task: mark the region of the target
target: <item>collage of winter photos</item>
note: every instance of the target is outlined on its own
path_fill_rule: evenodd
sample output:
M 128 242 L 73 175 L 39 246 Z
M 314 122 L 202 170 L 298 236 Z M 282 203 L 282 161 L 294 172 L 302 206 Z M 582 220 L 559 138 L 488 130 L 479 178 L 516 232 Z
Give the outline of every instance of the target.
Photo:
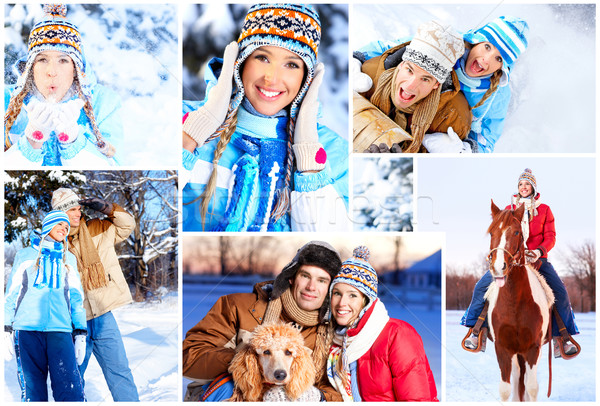
M 597 402 L 596 316 L 597 162 L 596 3 L 436 2 L 396 2 L 239 3 L 150 0 L 136 3 L 73 2 L 48 4 L 19 1 L 3 4 L 4 76 L 4 152 L 2 160 L 4 247 L 3 402 L 62 402 L 318 402 L 325 401 L 502 404 L 507 401 Z

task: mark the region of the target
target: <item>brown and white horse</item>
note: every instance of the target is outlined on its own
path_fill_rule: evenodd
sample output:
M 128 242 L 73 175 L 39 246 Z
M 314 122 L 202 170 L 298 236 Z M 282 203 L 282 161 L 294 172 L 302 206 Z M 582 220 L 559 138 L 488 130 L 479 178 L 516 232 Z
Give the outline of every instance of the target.
M 491 236 L 490 251 L 488 258 L 490 265 L 490 271 L 494 279 L 485 296 L 489 303 L 488 319 L 491 337 L 495 344 L 495 350 L 501 373 L 501 381 L 499 387 L 501 401 L 507 401 L 511 393 L 511 372 L 513 400 L 528 401 L 535 401 L 538 395 L 537 366 L 541 358 L 541 349 L 547 337 L 550 315 L 550 308 L 554 300 L 552 292 L 541 276 L 525 260 L 525 245 L 521 225 L 524 212 L 524 204 L 516 210 L 501 210 L 492 202 L 492 222 L 488 229 Z

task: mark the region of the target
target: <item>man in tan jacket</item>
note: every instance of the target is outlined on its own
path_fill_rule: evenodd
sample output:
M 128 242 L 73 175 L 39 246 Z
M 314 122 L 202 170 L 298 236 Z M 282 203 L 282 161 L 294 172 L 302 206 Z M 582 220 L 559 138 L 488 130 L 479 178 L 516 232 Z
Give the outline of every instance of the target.
M 71 227 L 68 239 L 70 251 L 75 255 L 85 296 L 84 301 L 88 329 L 86 355 L 80 369 L 82 378 L 93 352 L 102 370 L 114 401 L 139 401 L 139 397 L 128 362 L 119 328 L 111 311 L 132 302 L 131 293 L 120 266 L 114 245 L 121 242 L 130 235 L 135 226 L 135 219 L 116 203 L 110 203 L 98 198 L 81 199 L 71 189 L 61 188 L 54 191 L 51 202 L 53 210 L 64 210 L 70 219 Z M 106 219 L 97 219 L 85 220 L 82 216 L 81 209 L 82 205 L 106 215 Z
M 233 385 L 230 380 L 217 391 L 206 391 L 211 381 L 224 381 L 229 378 L 214 380 L 227 372 L 229 365 L 237 350 L 246 343 L 255 327 L 264 323 L 280 321 L 291 323 L 299 329 L 304 339 L 305 345 L 312 350 L 312 355 L 317 371 L 316 387 L 320 390 L 323 398 L 328 401 L 341 401 L 341 396 L 329 383 L 324 369 L 329 347 L 327 340 L 327 325 L 323 322 L 329 305 L 328 294 L 329 284 L 341 267 L 341 260 L 336 250 L 327 243 L 319 241 L 311 241 L 299 249 L 295 257 L 282 271 L 275 280 L 256 284 L 252 293 L 236 293 L 221 297 L 202 320 L 187 332 L 183 345 L 183 376 L 194 381 L 189 385 L 185 400 L 200 400 L 205 391 L 212 394 L 206 401 L 227 400 L 233 394 Z
M 395 143 L 400 143 L 403 152 L 420 152 L 424 133 L 445 132 L 453 131 L 462 139 L 466 138 L 470 129 L 471 115 L 467 101 L 460 91 L 460 83 L 452 68 L 457 60 L 464 52 L 464 43 L 461 36 L 450 27 L 433 21 L 420 25 L 418 31 L 410 43 L 405 43 L 389 49 L 380 56 L 363 61 L 361 70 L 371 78 L 373 85 L 369 90 L 354 97 L 354 151 L 361 152 L 373 144 L 378 146 L 382 143 L 390 147 Z M 372 125 L 372 115 L 372 109 L 380 111 L 383 121 L 387 119 L 401 128 L 406 136 L 397 138 L 385 136 L 381 131 L 382 125 Z M 357 59 L 360 55 L 354 54 Z

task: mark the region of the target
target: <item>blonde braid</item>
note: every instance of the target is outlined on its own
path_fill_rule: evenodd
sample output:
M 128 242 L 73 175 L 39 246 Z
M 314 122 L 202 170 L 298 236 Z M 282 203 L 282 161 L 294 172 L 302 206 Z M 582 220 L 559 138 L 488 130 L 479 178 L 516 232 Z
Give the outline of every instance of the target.
M 484 103 L 497 89 L 499 85 L 500 79 L 502 75 L 502 72 L 503 71 L 499 70 L 494 73 L 490 79 L 490 86 L 479 102 L 471 108 L 471 110 L 475 109 L 484 104 Z
M 85 96 L 81 88 L 81 86 L 77 77 L 75 77 L 74 80 L 75 87 L 79 98 L 85 102 L 83 108 L 92 128 L 93 133 L 96 138 L 96 146 L 100 152 L 109 158 L 111 158 L 115 155 L 116 151 L 115 147 L 104 139 L 100 131 L 96 121 L 94 112 L 89 98 Z
M 228 125 L 220 138 L 215 150 L 212 163 L 213 167 L 209 180 L 206 185 L 204 190 L 200 196 L 201 201 L 202 200 L 200 209 L 202 220 L 202 230 L 204 231 L 205 227 L 206 217 L 208 210 L 208 206 L 216 190 L 217 176 L 217 169 L 218 163 L 230 140 L 236 129 L 237 123 L 237 107 L 223 123 Z
M 295 118 L 290 118 L 288 125 L 288 134 L 286 167 L 285 178 L 285 183 L 283 189 L 277 191 L 277 201 L 272 210 L 272 216 L 275 222 L 279 220 L 283 216 L 290 211 L 291 203 L 291 176 L 293 165 L 293 154 L 292 152 L 293 136 L 295 128 Z
M 4 121 L 5 119 L 5 152 L 12 144 L 9 138 L 9 134 L 12 127 L 17 118 L 21 111 L 24 100 L 27 95 L 31 89 L 32 75 L 30 74 L 25 84 L 20 92 L 15 97 L 11 99 L 6 111 Z

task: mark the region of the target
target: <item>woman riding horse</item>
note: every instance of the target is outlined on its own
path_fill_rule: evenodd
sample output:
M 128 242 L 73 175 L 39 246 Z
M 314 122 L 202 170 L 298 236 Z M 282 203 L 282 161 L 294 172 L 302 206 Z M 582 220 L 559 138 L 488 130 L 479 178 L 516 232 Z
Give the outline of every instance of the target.
M 556 299 L 555 306 L 567 329 L 569 335 L 574 335 L 579 333 L 574 317 L 567 291 L 564 284 L 548 259 L 548 252 L 554 247 L 556 240 L 554 217 L 548 205 L 541 203 L 540 195 L 537 191 L 536 179 L 530 169 L 525 169 L 518 179 L 518 192 L 512 196 L 511 203 L 507 208 L 513 210 L 525 204 L 525 212 L 521 224 L 526 243 L 526 249 L 525 253 L 527 263 L 534 264 L 539 260 L 540 264 L 538 271 L 545 279 L 552 290 Z M 461 320 L 461 324 L 468 327 L 474 326 L 484 307 L 484 295 L 493 278 L 488 270 L 475 286 L 471 302 Z M 555 319 L 552 326 L 554 341 L 554 357 L 560 357 L 562 353 L 566 355 L 574 355 L 578 350 L 576 346 L 569 341 L 562 342 L 562 352 L 560 350 L 559 329 Z M 466 348 L 473 350 L 478 350 L 478 336 L 474 333 L 463 342 Z

